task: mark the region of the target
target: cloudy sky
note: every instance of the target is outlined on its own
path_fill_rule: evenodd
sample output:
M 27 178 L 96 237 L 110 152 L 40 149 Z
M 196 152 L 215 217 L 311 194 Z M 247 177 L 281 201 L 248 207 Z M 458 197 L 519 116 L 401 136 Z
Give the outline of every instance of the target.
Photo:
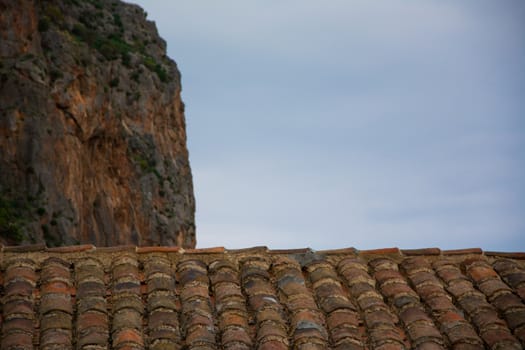
M 398 246 L 402 248 L 439 247 L 443 249 L 478 247 L 488 250 L 525 251 L 525 2 L 518 0 L 487 1 L 483 0 L 462 1 L 274 0 L 200 0 L 184 1 L 136 0 L 148 13 L 148 18 L 155 21 L 172 57 L 181 69 L 190 155 L 197 202 L 197 247 L 222 246 L 234 248 L 264 245 L 274 248 L 310 247 L 314 249 L 349 247 L 364 249 Z

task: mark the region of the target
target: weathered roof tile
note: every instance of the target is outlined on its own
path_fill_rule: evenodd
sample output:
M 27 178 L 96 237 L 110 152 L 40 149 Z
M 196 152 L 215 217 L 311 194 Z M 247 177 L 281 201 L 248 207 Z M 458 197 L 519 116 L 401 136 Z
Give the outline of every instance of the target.
M 6 333 L 8 334 L 3 333 L 2 340 L 0 345 L 1 349 L 10 350 L 33 350 L 33 343 L 32 334 L 24 333 L 20 332 L 18 333 Z
M 90 244 L 86 244 L 84 245 L 69 246 L 55 247 L 48 248 L 44 249 L 48 252 L 57 253 L 78 253 L 88 251 L 93 251 L 97 248 L 94 245 Z
M 40 349 L 67 349 L 72 347 L 72 335 L 70 330 L 60 329 L 48 329 L 42 332 L 41 331 L 40 344 Z
M 420 349 L 518 349 L 525 345 L 525 262 L 521 254 L 484 253 L 478 249 L 443 251 L 436 249 L 410 250 L 388 249 L 364 251 L 346 249 L 315 252 L 310 249 L 268 251 L 266 247 L 246 250 L 202 249 L 187 251 L 170 247 L 117 247 L 106 249 L 89 246 L 49 249 L 39 246 L 26 248 L 6 248 L 1 252 L 0 295 L 2 302 L 1 349 L 40 349 L 51 350 L 76 348 L 88 350 L 116 349 L 226 349 L 230 350 L 261 349 L 404 349 L 412 347 Z
M 443 250 L 442 253 L 444 255 L 460 255 L 477 254 L 481 254 L 484 252 L 479 248 L 467 248 L 465 249 Z

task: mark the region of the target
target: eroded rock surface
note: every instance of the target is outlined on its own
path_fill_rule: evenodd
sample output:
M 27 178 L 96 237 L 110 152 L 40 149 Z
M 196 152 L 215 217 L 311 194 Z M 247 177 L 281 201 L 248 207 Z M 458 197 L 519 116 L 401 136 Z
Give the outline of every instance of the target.
M 0 241 L 11 245 L 45 241 L 49 246 L 92 243 L 102 247 L 126 244 L 195 246 L 194 201 L 191 173 L 186 145 L 184 105 L 180 97 L 180 75 L 175 63 L 166 56 L 166 44 L 158 35 L 156 28 L 140 7 L 114 0 L 0 0 Z

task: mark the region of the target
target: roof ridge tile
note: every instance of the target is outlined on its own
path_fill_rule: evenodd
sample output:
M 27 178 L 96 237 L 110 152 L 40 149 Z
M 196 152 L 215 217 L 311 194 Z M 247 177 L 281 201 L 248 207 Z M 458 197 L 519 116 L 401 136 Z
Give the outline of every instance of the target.
M 244 253 L 248 254 L 249 253 L 265 253 L 270 249 L 266 246 L 254 246 L 254 247 L 235 249 L 227 249 L 227 252 L 233 254 L 237 254 Z
M 298 248 L 296 249 L 271 249 L 266 252 L 269 254 L 275 255 L 280 254 L 287 254 L 285 255 L 292 254 L 303 254 L 312 253 L 315 251 L 310 248 Z
M 396 255 L 401 256 L 401 252 L 399 248 L 395 247 L 390 248 L 371 249 L 367 250 L 358 250 L 359 255 L 363 256 L 372 255 Z
M 256 246 L 247 248 L 231 249 L 221 246 L 216 247 L 194 248 L 187 249 L 177 246 L 142 246 L 130 245 L 104 246 L 98 247 L 92 244 L 84 244 L 53 247 L 48 247 L 43 243 L 36 243 L 36 244 L 8 246 L 0 244 L 0 252 L 13 253 L 35 252 L 42 251 L 53 253 L 72 253 L 88 251 L 96 251 L 104 253 L 127 251 L 134 251 L 141 254 L 152 253 L 166 253 L 175 252 L 193 254 L 222 253 L 235 254 L 242 254 L 259 253 L 276 255 L 277 254 L 297 254 L 314 253 L 323 255 L 332 254 L 354 254 L 363 256 L 378 255 L 393 255 L 406 256 L 429 255 L 435 256 L 440 255 L 446 256 L 475 254 L 493 257 L 505 257 L 522 260 L 525 260 L 525 252 L 484 251 L 480 248 L 471 248 L 453 249 L 441 250 L 439 247 L 407 249 L 400 249 L 396 247 L 375 249 L 370 249 L 360 250 L 353 247 L 317 250 L 310 248 L 270 249 L 266 246 Z
M 440 255 L 441 253 L 441 249 L 436 247 L 432 248 L 428 248 L 408 249 L 401 249 L 401 253 L 404 255 L 408 256 L 429 255 Z
M 137 246 L 133 245 L 119 245 L 119 246 L 99 247 L 96 248 L 97 253 L 98 252 L 111 253 L 118 252 L 136 252 Z
M 525 252 L 507 252 L 489 251 L 484 251 L 485 256 L 498 257 L 512 258 L 514 259 L 525 260 Z
M 42 251 L 46 250 L 46 245 L 43 243 L 39 243 L 35 244 L 18 246 L 4 246 L 3 248 L 3 252 L 17 252 L 15 253 L 22 252 L 29 252 Z
M 330 249 L 320 250 L 315 251 L 320 254 L 356 254 L 357 256 L 358 250 L 354 247 L 348 247 L 346 248 Z
M 465 249 L 461 249 L 443 250 L 442 253 L 444 255 L 459 255 L 478 254 L 483 254 L 483 252 L 481 248 L 463 248 Z
M 179 252 L 183 249 L 182 248 L 177 246 L 137 246 L 136 248 L 136 252 L 140 254 L 151 253 L 172 253 Z
M 82 245 L 61 246 L 59 247 L 49 247 L 45 248 L 46 253 L 47 252 L 62 253 L 72 253 L 88 251 L 94 251 L 97 249 L 94 245 L 90 244 L 84 244 Z
M 180 251 L 181 253 L 192 254 L 208 254 L 221 253 L 225 253 L 226 249 L 224 247 L 220 246 L 218 247 L 201 248 L 193 249 L 185 249 L 181 248 Z

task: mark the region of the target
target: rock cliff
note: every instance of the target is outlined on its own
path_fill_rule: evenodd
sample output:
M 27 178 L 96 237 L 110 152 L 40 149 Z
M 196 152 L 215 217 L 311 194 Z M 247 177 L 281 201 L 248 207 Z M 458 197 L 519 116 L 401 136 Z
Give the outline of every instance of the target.
M 0 243 L 17 244 L 44 242 L 49 246 L 92 243 L 102 247 L 127 244 L 195 246 L 194 201 L 191 173 L 186 145 L 184 106 L 180 96 L 180 74 L 175 63 L 166 56 L 166 43 L 159 37 L 154 23 L 146 19 L 146 14 L 140 7 L 115 0 L 0 0 Z

